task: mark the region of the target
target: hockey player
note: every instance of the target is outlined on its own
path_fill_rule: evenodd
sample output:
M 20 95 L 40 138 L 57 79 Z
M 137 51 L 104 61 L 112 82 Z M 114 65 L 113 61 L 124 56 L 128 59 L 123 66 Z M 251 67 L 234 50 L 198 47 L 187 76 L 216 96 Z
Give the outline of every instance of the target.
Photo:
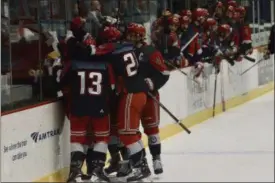
M 217 34 L 218 25 L 217 21 L 213 18 L 208 18 L 204 24 L 203 40 L 202 49 L 202 58 L 204 62 L 209 62 L 211 63 L 213 59 L 213 56 L 216 54 L 215 43 L 216 45 L 215 41 Z
M 69 177 L 67 182 L 74 182 L 80 179 L 95 177 L 105 180 L 109 180 L 102 171 L 105 163 L 106 155 L 107 143 L 109 139 L 109 111 L 108 106 L 109 90 L 111 90 L 114 83 L 114 78 L 111 66 L 99 58 L 91 57 L 95 51 L 93 51 L 95 47 L 93 39 L 87 33 L 84 29 L 84 22 L 79 16 L 72 21 L 71 26 L 72 34 L 65 40 L 64 44 L 59 46 L 63 61 L 64 67 L 61 74 L 58 74 L 58 79 L 63 92 L 64 98 L 68 106 L 66 106 L 71 126 L 71 160 Z M 88 177 L 83 175 L 81 169 L 87 153 L 87 150 L 91 143 L 95 144 L 87 161 L 87 171 Z M 93 132 L 92 138 L 87 134 L 91 132 L 91 128 Z
M 169 23 L 168 22 L 168 18 L 169 20 L 171 16 L 173 16 L 171 12 L 167 10 L 165 10 L 164 12 L 163 10 L 162 16 L 160 18 L 158 26 L 158 31 L 157 31 L 153 33 L 154 37 L 158 40 L 154 41 L 154 43 L 155 47 L 159 50 L 164 54 L 168 54 L 168 42 L 170 31 Z
M 240 48 L 239 53 L 240 55 L 244 55 L 251 54 L 253 52 L 252 43 L 251 32 L 251 28 L 249 26 L 248 22 L 246 22 L 246 10 L 243 6 L 239 6 L 236 10 L 238 12 L 240 16 L 239 27 L 240 43 Z
M 191 27 L 194 32 L 195 33 L 199 33 L 199 34 L 196 38 L 196 43 L 193 48 L 189 48 L 192 50 L 190 50 L 191 54 L 195 55 L 196 54 L 200 55 L 201 53 L 202 38 L 203 26 L 205 21 L 206 21 L 208 14 L 207 10 L 201 8 L 197 8 L 193 13 L 193 24 L 192 22 Z
M 187 44 L 189 40 L 193 38 L 197 32 L 199 36 L 196 36 L 186 49 L 183 54 L 189 61 L 189 65 L 191 66 L 191 65 L 195 66 L 196 70 L 197 70 L 195 75 L 198 76 L 201 72 L 203 68 L 203 64 L 201 63 L 202 51 L 201 47 L 202 45 L 202 38 L 203 26 L 206 19 L 209 14 L 207 10 L 200 8 L 196 8 L 192 14 L 193 22 L 189 26 L 188 34 L 187 35 L 182 37 L 181 40 L 181 45 L 183 46 Z
M 68 33 L 66 39 L 62 42 L 59 45 L 60 50 L 63 60 L 70 59 L 70 60 L 75 58 L 80 59 L 82 59 L 79 57 L 83 56 L 83 60 L 87 58 L 85 57 L 95 54 L 95 46 L 96 42 L 95 41 L 92 37 L 85 29 L 85 24 L 86 20 L 81 17 L 77 17 L 72 20 L 70 27 L 71 32 Z
M 187 16 L 190 24 L 192 21 L 192 14 L 191 10 L 186 9 L 188 10 L 183 10 L 180 12 L 180 16 L 182 17 Z
M 168 23 L 170 32 L 168 38 L 168 51 L 169 49 L 169 48 L 173 47 L 180 48 L 180 41 L 178 37 L 177 32 L 180 24 L 179 19 L 179 18 L 173 15 L 168 18 Z
M 229 24 L 231 27 L 233 23 L 232 22 L 233 17 L 235 12 L 235 8 L 233 6 L 229 5 L 227 8 L 226 13 L 225 11 L 225 16 L 222 22 L 220 23 L 223 24 Z
M 135 35 L 134 39 L 128 40 L 135 44 L 136 52 L 137 57 L 138 55 L 141 71 L 144 75 L 145 79 L 149 86 L 151 86 L 150 91 L 154 95 L 157 100 L 159 100 L 159 94 L 158 90 L 168 81 L 169 77 L 169 73 L 165 64 L 164 59 L 159 51 L 158 51 L 152 46 L 148 45 L 144 42 L 146 33 L 145 27 L 137 24 L 133 27 L 129 27 L 129 32 L 131 32 Z M 159 133 L 159 120 L 160 108 L 158 104 L 150 97 L 148 97 L 145 107 L 142 113 L 142 124 L 145 133 L 148 137 L 149 150 L 152 156 L 154 173 L 157 174 L 161 174 L 163 171 L 161 160 L 161 143 Z
M 216 4 L 215 10 L 213 15 L 212 16 L 218 23 L 222 23 L 221 22 L 223 18 L 223 9 L 224 7 L 222 2 L 220 1 L 219 0 Z
M 146 94 L 151 86 L 146 82 L 144 77 L 141 74 L 137 59 L 135 55 L 133 45 L 125 43 L 121 44 L 117 43 L 121 35 L 117 29 L 113 27 L 106 27 L 100 35 L 102 40 L 105 40 L 105 44 L 98 46 L 99 50 L 105 48 L 110 48 L 111 52 L 105 56 L 107 60 L 109 60 L 113 67 L 116 78 L 120 78 L 119 86 L 122 90 L 119 97 L 119 104 L 117 109 L 118 133 L 120 141 L 127 147 L 129 154 L 129 161 L 132 168 L 125 169 L 121 168 L 117 174 L 118 181 L 136 181 L 147 177 L 151 175 L 144 152 L 144 147 L 141 140 L 139 129 L 139 125 L 141 117 L 141 113 L 143 110 L 147 100 L 147 96 Z
M 220 56 L 221 57 L 225 58 L 231 65 L 234 65 L 234 57 L 238 50 L 238 46 L 237 48 L 238 43 L 236 39 L 232 33 L 230 25 L 226 24 L 223 24 L 218 27 L 218 39 L 216 40 L 216 44 L 219 48 Z

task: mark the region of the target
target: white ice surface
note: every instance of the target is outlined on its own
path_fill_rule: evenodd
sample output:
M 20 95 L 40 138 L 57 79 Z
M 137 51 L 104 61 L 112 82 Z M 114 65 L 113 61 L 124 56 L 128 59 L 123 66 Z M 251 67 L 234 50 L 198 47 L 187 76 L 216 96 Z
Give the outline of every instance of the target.
M 154 177 L 155 182 L 197 182 L 215 182 L 219 181 L 224 182 L 240 181 L 245 182 L 270 181 L 274 181 L 274 91 L 263 96 L 238 107 L 234 108 L 203 123 L 195 126 L 191 128 L 192 133 L 189 135 L 183 132 L 164 141 L 162 147 L 162 158 L 164 166 L 164 174 L 158 178 Z M 147 155 L 151 167 L 151 156 L 147 150 Z

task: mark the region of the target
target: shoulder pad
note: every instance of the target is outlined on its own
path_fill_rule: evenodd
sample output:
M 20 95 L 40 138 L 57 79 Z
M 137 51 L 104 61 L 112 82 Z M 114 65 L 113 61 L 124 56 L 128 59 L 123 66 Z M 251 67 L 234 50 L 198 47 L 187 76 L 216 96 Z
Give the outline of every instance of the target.
M 72 63 L 72 69 L 75 70 L 86 69 L 84 70 L 89 69 L 94 69 L 103 70 L 107 68 L 107 66 L 105 62 L 100 62 L 92 61 L 88 62 L 90 61 L 85 61 L 73 60 Z

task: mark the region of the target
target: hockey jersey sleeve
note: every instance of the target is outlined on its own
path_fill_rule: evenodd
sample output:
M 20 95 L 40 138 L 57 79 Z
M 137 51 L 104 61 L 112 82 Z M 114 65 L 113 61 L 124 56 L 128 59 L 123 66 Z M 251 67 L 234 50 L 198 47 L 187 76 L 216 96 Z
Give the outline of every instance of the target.
M 160 52 L 155 50 L 155 51 L 152 52 L 149 57 L 149 61 L 152 66 L 157 70 L 163 74 L 165 75 L 169 74 L 169 72 L 166 65 L 163 57 Z
M 167 67 L 164 61 L 164 59 L 160 52 L 156 50 L 150 54 L 149 61 L 151 66 L 158 72 L 154 72 L 154 74 L 152 74 L 150 78 L 152 81 L 154 86 L 154 90 L 156 91 L 158 90 L 168 81 L 169 77 L 169 72 Z

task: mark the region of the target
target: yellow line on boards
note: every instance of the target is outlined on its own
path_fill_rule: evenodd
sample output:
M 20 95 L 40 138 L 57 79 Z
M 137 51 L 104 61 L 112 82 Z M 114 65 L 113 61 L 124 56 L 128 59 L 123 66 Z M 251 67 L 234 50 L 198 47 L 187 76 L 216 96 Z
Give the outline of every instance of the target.
M 235 107 L 249 101 L 261 96 L 266 93 L 274 89 L 274 82 L 271 82 L 271 83 L 255 89 L 240 96 L 234 97 L 226 101 L 225 105 L 227 110 Z M 209 108 L 191 115 L 182 120 L 182 124 L 183 122 L 187 127 L 191 127 L 204 121 L 211 118 L 212 116 L 212 108 Z M 65 182 L 68 175 L 68 167 L 67 167 L 49 175 L 43 177 L 33 182 Z M 182 132 L 182 128 L 178 126 L 180 125 L 175 124 L 170 124 L 165 126 L 160 129 L 160 133 L 161 139 L 162 141 L 179 133 Z M 223 105 L 219 104 L 216 107 L 216 114 L 218 114 L 222 113 L 222 106 Z M 142 139 L 146 147 L 148 146 L 148 142 L 147 139 L 148 138 L 143 135 Z M 84 166 L 83 170 L 86 171 L 86 166 Z

